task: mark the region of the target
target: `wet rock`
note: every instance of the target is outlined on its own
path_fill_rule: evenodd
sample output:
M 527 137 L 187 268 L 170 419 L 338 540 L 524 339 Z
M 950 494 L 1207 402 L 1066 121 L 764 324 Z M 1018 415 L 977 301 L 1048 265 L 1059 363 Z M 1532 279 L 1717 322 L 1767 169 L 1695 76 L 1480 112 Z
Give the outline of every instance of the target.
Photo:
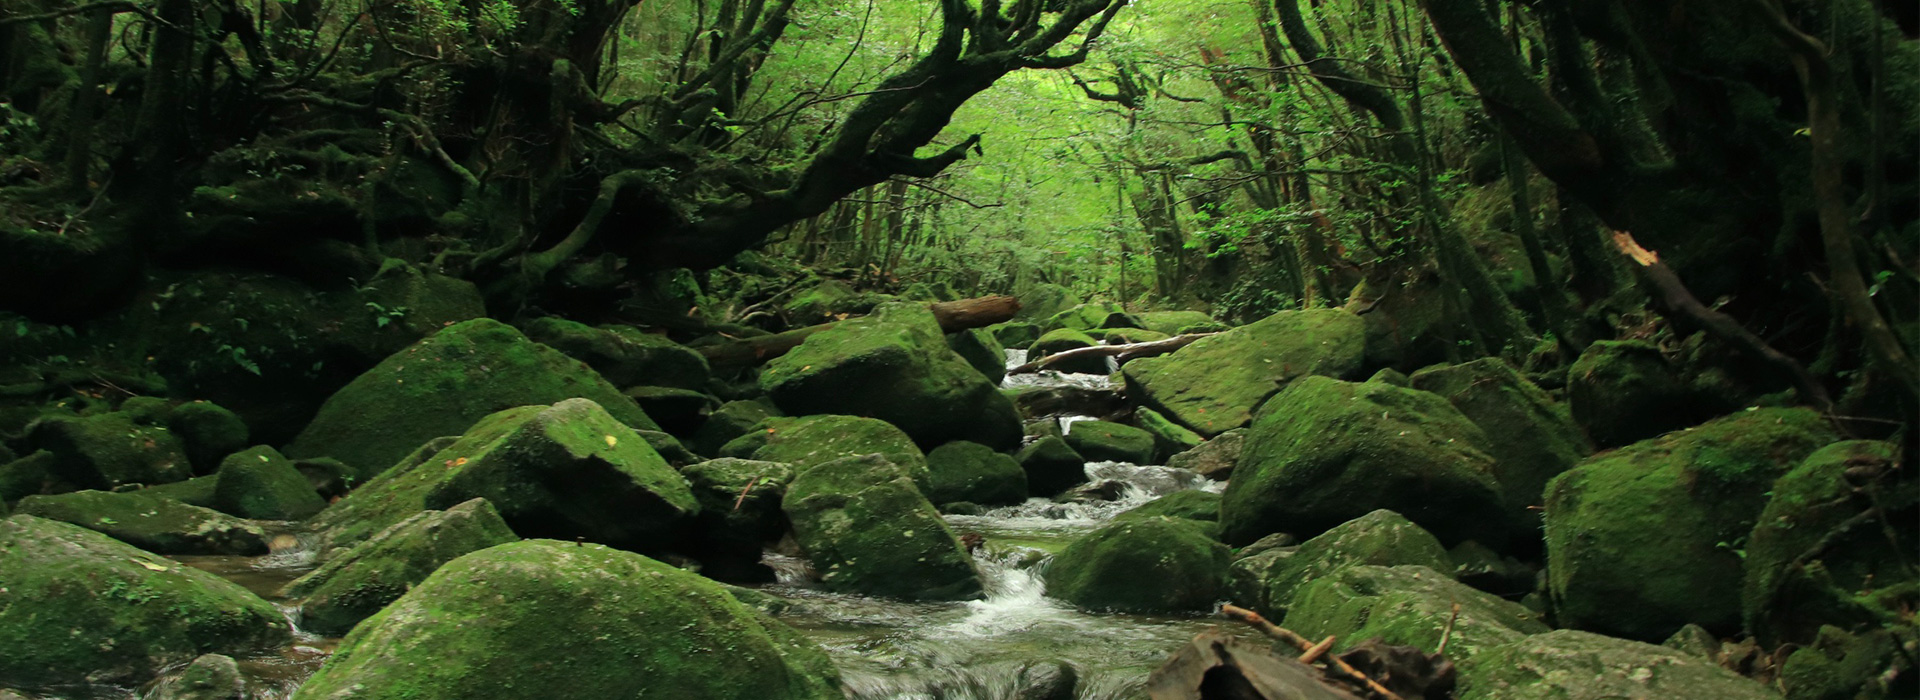
M 448 508 L 475 498 L 487 498 L 516 533 L 530 537 L 576 538 L 640 550 L 656 550 L 675 542 L 686 519 L 699 509 L 687 483 L 640 436 L 591 400 L 571 399 L 549 406 L 524 406 L 488 415 L 452 445 L 410 466 L 406 461 L 327 508 L 313 523 L 325 533 L 330 547 L 354 544 L 422 511 Z
M 1157 517 L 1117 520 L 1076 540 L 1055 556 L 1045 573 L 1048 594 L 1086 609 L 1140 613 L 1207 610 L 1222 595 L 1230 553 L 1225 546 L 1206 536 L 1194 522 L 1173 518 Z
M 725 444 L 748 433 L 754 426 L 769 418 L 783 415 L 770 402 L 759 400 L 726 402 L 712 412 L 691 437 L 689 446 L 701 455 L 718 455 Z
M 759 562 L 765 543 L 778 540 L 788 527 L 781 502 L 795 469 L 783 463 L 727 458 L 721 458 L 691 465 L 681 470 L 701 506 L 693 528 L 697 544 L 692 548 L 702 560 L 704 574 L 713 579 L 749 583 L 772 581 L 772 571 Z
M 1518 604 L 1463 585 L 1444 574 L 1424 566 L 1349 566 L 1307 583 L 1296 591 L 1283 625 L 1312 640 L 1337 635 L 1336 650 L 1344 650 L 1367 638 L 1379 637 L 1389 644 L 1406 645 L 1428 650 L 1437 648 L 1444 634 L 1448 640 L 1446 656 L 1462 665 L 1493 649 L 1549 630 L 1536 614 Z M 1460 608 L 1457 616 L 1452 613 L 1455 604 Z
M 991 332 L 981 328 L 975 328 L 947 334 L 946 341 L 949 347 L 997 387 L 1005 376 L 1006 360 L 1004 348 Z
M 183 480 L 193 476 L 191 464 L 178 437 L 164 427 L 142 424 L 123 412 L 81 417 L 56 416 L 42 419 L 32 427 L 27 442 L 39 450 L 50 452 L 54 458 L 47 465 L 47 474 L 51 479 L 77 487 L 108 490 L 130 484 L 155 485 Z
M 1597 455 L 1555 478 L 1546 489 L 1545 531 L 1550 589 L 1561 624 L 1629 638 L 1659 641 L 1690 621 L 1717 633 L 1730 633 L 1739 626 L 1743 562 L 1733 543 L 1751 534 L 1775 479 L 1836 436 L 1825 420 L 1813 411 L 1802 409 L 1757 409 L 1722 418 L 1698 427 Z
M 1105 503 L 1119 500 L 1125 493 L 1127 486 L 1126 482 L 1110 479 L 1101 479 L 1080 484 L 1054 497 L 1053 501 L 1060 503 Z
M 789 486 L 782 506 L 792 523 L 794 534 L 828 589 L 912 600 L 948 600 L 976 598 L 983 590 L 971 558 L 933 506 L 908 477 L 907 473 L 881 455 L 870 454 L 825 462 L 800 471 Z
M 165 426 L 183 441 L 186 453 L 197 474 L 211 474 L 226 456 L 249 446 L 249 429 L 237 414 L 210 402 L 194 401 L 175 406 L 166 414 Z
M 1655 346 L 1643 341 L 1598 341 L 1589 346 L 1569 369 L 1567 394 L 1571 414 L 1599 447 L 1617 447 L 1703 422 L 1713 416 L 1712 408 L 1701 403 Z
M 1461 700 L 1535 700 L 1543 697 L 1570 700 L 1602 700 L 1608 698 L 1713 698 L 1717 700 L 1778 700 L 1780 696 L 1766 686 L 1699 658 L 1658 646 L 1572 630 L 1557 630 L 1520 639 L 1459 660 L 1460 685 L 1456 696 Z
M 1027 475 L 1013 458 L 976 443 L 956 441 L 938 447 L 927 454 L 930 486 L 928 497 L 936 504 L 966 501 L 984 505 L 1011 505 L 1023 502 L 1028 498 Z
M 279 452 L 268 446 L 259 446 L 230 455 L 221 462 L 214 497 L 214 509 L 244 518 L 264 520 L 301 520 L 318 513 L 327 505 L 304 476 Z
M 1110 302 L 1100 302 L 1076 305 L 1049 316 L 1041 326 L 1050 332 L 1060 329 L 1070 329 L 1082 331 L 1113 328 L 1143 328 L 1142 322 L 1118 304 Z
M 1217 522 L 1221 498 L 1219 494 L 1204 491 L 1190 490 L 1176 492 L 1163 496 L 1121 513 L 1117 518 L 1136 518 L 1165 516 L 1203 522 Z
M 391 526 L 287 585 L 282 592 L 283 597 L 301 600 L 302 628 L 326 636 L 343 636 L 359 622 L 375 614 L 429 576 L 442 565 L 464 554 L 519 540 L 489 501 L 477 498 L 447 509 L 421 512 Z
M 1197 341 L 1169 355 L 1134 360 L 1121 367 L 1130 395 L 1138 397 L 1141 403 L 1206 437 L 1249 424 L 1254 410 L 1295 378 L 1306 375 L 1349 377 L 1360 370 L 1363 351 L 1363 324 L 1357 316 L 1337 309 L 1280 312 L 1252 324 Z
M 1012 449 L 1022 437 L 1020 419 L 1010 400 L 948 347 L 931 313 L 923 305 L 891 304 L 879 307 L 873 315 L 844 321 L 808 337 L 800 346 L 767 364 L 760 377 L 760 385 L 783 411 L 794 415 L 827 414 L 866 416 L 894 424 L 925 449 L 957 439 L 978 442 L 997 449 Z
M 1124 410 L 1127 406 L 1124 398 L 1111 389 L 1100 389 L 1069 385 L 1019 386 L 1005 391 L 1023 416 L 1033 417 L 1073 415 L 1108 415 Z M 1057 420 L 1045 420 L 1038 428 L 1056 436 L 1062 434 Z M 1028 433 L 1033 435 L 1032 429 L 1037 426 L 1029 425 Z
M 851 456 L 878 454 L 903 470 L 923 493 L 931 490 L 926 458 L 907 435 L 891 424 L 876 419 L 851 416 L 817 415 L 794 418 L 769 418 L 741 438 L 730 442 L 719 451 L 722 456 L 785 463 L 800 473 L 817 465 Z
M 1357 384 L 1312 375 L 1296 381 L 1262 407 L 1248 434 L 1238 467 L 1224 494 L 1222 521 L 1228 543 L 1248 543 L 1274 531 L 1313 535 L 1378 509 L 1392 510 L 1428 530 L 1444 544 L 1468 540 L 1504 542 L 1508 529 L 1502 500 L 1492 474 L 1493 460 L 1478 448 L 1487 436 L 1438 395 L 1373 382 Z
M 986 327 L 998 344 L 1004 348 L 1015 349 L 1025 349 L 1031 346 L 1041 335 L 1040 327 L 1036 324 L 1022 321 L 1010 321 Z
M 1220 434 L 1192 448 L 1171 456 L 1167 460 L 1167 467 L 1190 469 L 1216 481 L 1225 481 L 1229 479 L 1240 458 L 1244 443 L 1245 429 L 1233 429 Z
M 1155 456 L 1154 463 L 1164 463 L 1174 455 L 1197 447 L 1205 442 L 1204 438 L 1149 408 L 1140 408 L 1135 413 L 1135 422 L 1138 427 L 1148 432 L 1153 438 L 1155 446 Z
M 1845 441 L 1822 447 L 1773 483 L 1770 496 L 1745 543 L 1742 607 L 1744 625 L 1766 645 L 1809 642 L 1823 625 L 1854 628 L 1882 625 L 1882 611 L 1900 608 L 1901 588 L 1911 600 L 1920 583 L 1908 562 L 1916 548 L 1912 524 L 1920 521 L 1920 482 L 1897 473 L 1901 450 L 1891 443 L 1875 441 Z M 1879 523 L 1909 525 L 1888 530 L 1877 526 L 1849 527 L 1848 523 L 1877 507 Z M 1889 535 L 1903 532 L 1904 542 Z
M 158 691 L 156 700 L 244 700 L 246 696 L 244 682 L 237 663 L 232 657 L 220 654 L 206 654 L 193 660 L 179 677 L 163 684 Z
M 290 458 L 333 457 L 358 469 L 363 480 L 380 473 L 430 438 L 464 433 L 478 421 L 500 410 L 529 405 L 545 405 L 577 397 L 590 399 L 623 424 L 635 429 L 659 430 L 635 403 L 582 363 L 545 346 L 530 341 L 517 330 L 487 318 L 455 324 L 387 358 L 330 397 L 313 420 L 285 451 Z
M 247 654 L 281 646 L 290 640 L 289 628 L 275 607 L 235 584 L 73 525 L 18 514 L 0 521 L 0 586 L 7 591 L 0 605 L 0 686 L 31 688 L 59 684 L 141 682 L 166 667 L 206 653 Z
M 1045 357 L 1072 350 L 1091 347 L 1100 343 L 1082 330 L 1063 328 L 1045 333 L 1029 347 L 1028 361 L 1036 361 Z M 1108 359 L 1104 357 L 1083 357 L 1047 365 L 1049 370 L 1072 373 L 1095 374 L 1108 374 Z
M 1013 700 L 1075 700 L 1078 682 L 1079 671 L 1071 664 L 1063 661 L 1050 660 L 1031 663 L 1021 668 L 1017 675 Z
M 663 696 L 694 698 L 838 699 L 838 676 L 824 652 L 785 625 L 739 603 L 716 583 L 639 555 L 590 544 L 535 540 L 497 546 L 455 559 L 383 611 L 362 623 L 318 672 L 293 695 L 298 700 L 353 697 L 365 700 L 500 700 L 555 693 L 584 698 Z
M 1138 428 L 1105 421 L 1075 421 L 1067 430 L 1064 441 L 1077 453 L 1090 461 L 1110 461 L 1137 464 L 1152 464 L 1155 450 L 1155 442 L 1152 434 Z
M 258 526 L 219 512 L 141 493 L 117 493 L 90 490 L 54 495 L 31 496 L 17 503 L 17 513 L 69 523 L 98 532 L 141 549 L 159 554 L 209 554 L 260 555 L 268 552 L 266 535 Z
M 677 435 L 690 435 L 707 420 L 713 410 L 719 406 L 719 401 L 713 397 L 698 391 L 671 387 L 637 386 L 622 392 L 628 397 L 633 399 L 649 417 L 659 424 L 665 432 Z
M 1226 326 L 1216 321 L 1207 314 L 1199 311 L 1153 311 L 1140 313 L 1135 315 L 1143 328 L 1171 336 L 1187 332 L 1193 328 L 1212 328 L 1216 327 L 1220 330 L 1225 330 Z
M 1517 522 L 1537 523 L 1539 512 L 1528 507 L 1539 506 L 1546 482 L 1592 453 L 1592 448 L 1566 408 L 1498 358 L 1487 358 L 1462 364 L 1425 369 L 1413 374 L 1411 387 L 1442 396 L 1491 438 L 1482 447 L 1494 460 L 1494 476 Z
M 1288 550 L 1273 549 L 1236 559 L 1231 569 L 1235 589 L 1250 594 L 1242 604 L 1276 620 L 1285 616 L 1297 591 L 1307 583 L 1351 566 L 1423 566 L 1442 572 L 1452 570 L 1446 551 L 1430 533 L 1395 513 L 1385 510 L 1378 510 L 1336 527 Z
M 1029 492 L 1034 496 L 1051 497 L 1087 481 L 1085 465 L 1088 460 L 1072 448 L 1062 437 L 1043 437 L 1020 449 L 1015 458 L 1027 475 Z
M 595 327 L 555 317 L 543 317 L 523 325 L 527 337 L 586 364 L 615 386 L 645 385 L 695 390 L 703 389 L 711 374 L 709 364 L 698 352 L 658 335 L 643 332 L 630 326 L 615 325 Z

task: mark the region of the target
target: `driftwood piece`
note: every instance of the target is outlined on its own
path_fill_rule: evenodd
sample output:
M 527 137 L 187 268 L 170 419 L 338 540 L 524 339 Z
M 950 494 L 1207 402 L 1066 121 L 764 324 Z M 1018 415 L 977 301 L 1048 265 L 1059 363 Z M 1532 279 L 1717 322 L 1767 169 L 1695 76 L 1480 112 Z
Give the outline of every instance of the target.
M 1359 696 L 1325 683 L 1318 669 L 1258 646 L 1229 637 L 1216 628 L 1199 634 L 1150 675 L 1146 686 L 1150 700 L 1361 700 Z
M 1229 604 L 1222 606 L 1222 614 L 1249 624 L 1269 637 L 1293 646 L 1303 652 L 1309 652 L 1315 647 L 1315 643 L 1291 631 L 1274 624 L 1254 611 Z M 1323 660 L 1343 674 L 1363 684 L 1373 693 L 1384 700 L 1403 700 L 1400 696 L 1381 685 L 1337 656 L 1323 656 Z
M 835 325 L 836 321 L 765 336 L 735 340 L 730 342 L 698 348 L 699 353 L 716 369 L 734 369 L 754 366 L 781 356 L 798 346 L 812 335 Z M 945 334 L 1011 320 L 1021 307 L 1018 300 L 1011 296 L 998 295 L 930 304 L 928 308 Z
M 1160 340 L 1118 345 L 1101 345 L 1072 349 L 1044 357 L 1008 370 L 1007 374 L 1023 374 L 1037 372 L 1058 363 L 1085 357 L 1112 357 L 1120 364 L 1133 359 L 1168 354 L 1202 338 L 1219 334 L 1217 332 L 1182 335 Z

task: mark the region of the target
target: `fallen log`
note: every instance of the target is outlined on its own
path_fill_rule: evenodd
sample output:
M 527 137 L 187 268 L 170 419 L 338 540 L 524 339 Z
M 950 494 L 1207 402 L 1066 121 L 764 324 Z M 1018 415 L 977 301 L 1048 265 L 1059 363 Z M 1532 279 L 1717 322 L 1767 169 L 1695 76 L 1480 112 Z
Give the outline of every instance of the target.
M 1044 357 L 1008 370 L 1007 374 L 1021 374 L 1037 372 L 1055 364 L 1078 358 L 1093 357 L 1113 357 L 1119 364 L 1137 358 L 1168 354 L 1204 337 L 1219 334 L 1217 332 L 1182 335 L 1160 340 L 1118 345 L 1101 345 L 1072 349 Z
M 699 353 L 717 370 L 734 369 L 754 366 L 784 355 L 812 335 L 837 325 L 836 321 L 754 338 L 746 338 L 698 348 Z M 1013 296 L 997 295 L 927 304 L 943 334 L 981 327 L 1011 320 L 1021 307 L 1019 301 Z

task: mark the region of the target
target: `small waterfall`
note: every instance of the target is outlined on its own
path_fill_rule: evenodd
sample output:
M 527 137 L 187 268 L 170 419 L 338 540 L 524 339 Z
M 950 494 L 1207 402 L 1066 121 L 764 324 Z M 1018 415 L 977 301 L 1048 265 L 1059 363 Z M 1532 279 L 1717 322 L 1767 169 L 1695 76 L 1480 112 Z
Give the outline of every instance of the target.
M 1071 387 L 1104 391 L 1110 391 L 1117 388 L 1108 375 L 1071 373 L 1047 370 L 1037 372 L 1021 374 L 1007 374 L 1002 382 L 1002 388 L 1012 389 L 1017 388 Z M 1028 355 L 1027 349 L 1006 349 L 1007 367 L 1009 371 L 1026 363 Z M 1117 369 L 1117 363 L 1111 358 L 1107 358 L 1109 371 Z

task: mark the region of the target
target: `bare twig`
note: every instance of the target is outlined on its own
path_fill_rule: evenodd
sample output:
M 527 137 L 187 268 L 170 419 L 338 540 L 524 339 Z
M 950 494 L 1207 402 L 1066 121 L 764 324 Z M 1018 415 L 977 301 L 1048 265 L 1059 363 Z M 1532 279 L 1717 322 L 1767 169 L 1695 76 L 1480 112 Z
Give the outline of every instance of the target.
M 1454 602 L 1451 607 L 1451 612 L 1442 634 L 1441 638 L 1434 653 L 1444 655 L 1447 646 L 1450 640 L 1451 633 L 1459 616 L 1461 607 L 1458 602 Z
M 1264 617 L 1253 611 L 1229 604 L 1222 606 L 1221 612 L 1229 617 L 1245 622 L 1269 637 L 1289 644 L 1303 651 L 1310 651 L 1316 645 L 1298 634 L 1267 621 Z M 1402 700 L 1399 696 L 1370 678 L 1336 656 L 1326 656 L 1324 661 L 1342 673 L 1363 683 L 1371 691 L 1386 700 Z

